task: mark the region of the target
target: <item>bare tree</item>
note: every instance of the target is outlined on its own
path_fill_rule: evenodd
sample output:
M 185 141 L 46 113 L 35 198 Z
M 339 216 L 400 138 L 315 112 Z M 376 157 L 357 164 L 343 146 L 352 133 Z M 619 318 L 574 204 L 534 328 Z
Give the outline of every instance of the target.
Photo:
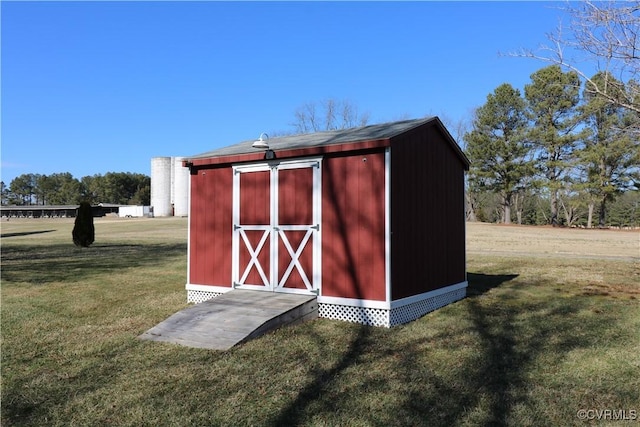
M 332 97 L 319 103 L 315 102 L 308 102 L 297 108 L 294 113 L 294 117 L 295 121 L 291 124 L 295 129 L 295 133 L 305 133 L 332 130 L 345 129 L 366 125 L 369 120 L 369 113 L 360 113 L 356 105 L 346 100 L 337 100 Z
M 472 121 L 467 117 L 455 120 L 445 112 L 436 114 L 437 115 L 449 131 L 451 135 L 462 149 L 466 152 L 466 142 L 463 136 L 470 131 L 472 127 Z M 465 174 L 465 215 L 466 221 L 475 222 L 478 220 L 476 213 L 480 208 L 481 204 L 479 200 L 481 195 L 479 190 L 469 183 L 468 174 Z M 475 115 L 475 111 L 469 114 Z
M 597 2 L 588 0 L 577 3 L 568 3 L 566 10 L 571 17 L 567 32 L 560 26 L 553 32 L 546 35 L 551 44 L 541 46 L 536 50 L 523 49 L 511 56 L 527 57 L 559 65 L 576 72 L 587 84 L 589 90 L 628 110 L 640 113 L 640 87 L 638 83 L 640 76 L 640 1 L 616 2 Z M 586 62 L 595 65 L 597 70 L 615 78 L 598 82 L 592 80 L 593 70 L 588 71 L 582 66 Z M 626 90 L 620 90 L 619 82 L 627 82 Z M 575 52 L 580 57 L 572 57 Z

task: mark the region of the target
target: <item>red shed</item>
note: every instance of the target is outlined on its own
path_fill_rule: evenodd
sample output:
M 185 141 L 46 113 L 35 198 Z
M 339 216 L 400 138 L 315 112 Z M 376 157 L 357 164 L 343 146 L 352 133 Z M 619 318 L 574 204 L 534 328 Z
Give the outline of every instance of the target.
M 248 141 L 188 158 L 185 163 L 191 171 L 188 258 L 188 302 L 201 302 L 236 288 L 317 295 L 319 316 L 387 327 L 408 322 L 440 307 L 465 297 L 467 285 L 465 251 L 464 174 L 470 163 L 439 119 L 432 118 L 400 121 L 351 129 L 266 139 L 264 144 Z M 267 151 L 256 149 L 255 145 L 268 145 Z

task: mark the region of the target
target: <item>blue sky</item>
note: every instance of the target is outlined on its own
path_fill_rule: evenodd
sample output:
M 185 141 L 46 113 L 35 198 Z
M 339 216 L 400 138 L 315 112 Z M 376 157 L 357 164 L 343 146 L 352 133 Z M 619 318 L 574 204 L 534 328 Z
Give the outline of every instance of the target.
M 352 102 L 375 123 L 440 114 L 451 120 L 470 119 L 473 109 L 485 103 L 487 95 L 505 81 L 522 90 L 532 72 L 548 64 L 533 60 L 498 55 L 523 48 L 537 48 L 565 17 L 553 2 L 282 2 L 1 2 L 1 128 L 2 180 L 8 185 L 13 178 L 24 173 L 71 172 L 75 178 L 112 171 L 150 174 L 150 158 L 157 156 L 188 156 L 256 137 L 263 132 L 290 131 L 295 109 L 305 103 L 333 98 Z

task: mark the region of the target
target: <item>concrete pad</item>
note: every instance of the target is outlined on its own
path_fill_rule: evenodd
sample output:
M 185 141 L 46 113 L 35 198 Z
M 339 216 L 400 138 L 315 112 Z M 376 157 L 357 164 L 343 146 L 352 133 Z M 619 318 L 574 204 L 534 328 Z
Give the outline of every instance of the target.
M 233 290 L 210 300 L 186 308 L 176 313 L 138 337 L 142 339 L 175 343 L 183 346 L 221 350 L 227 350 L 240 343 L 256 338 L 273 329 L 318 317 L 316 296 L 261 291 Z

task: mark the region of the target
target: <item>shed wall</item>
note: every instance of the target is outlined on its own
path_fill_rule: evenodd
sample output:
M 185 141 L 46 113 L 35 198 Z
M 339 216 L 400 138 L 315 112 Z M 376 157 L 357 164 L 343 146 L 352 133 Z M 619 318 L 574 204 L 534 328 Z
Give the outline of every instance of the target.
M 233 175 L 231 167 L 197 170 L 197 174 L 191 175 L 190 247 L 190 272 L 189 283 L 194 284 L 224 286 L 231 287 L 232 247 L 232 181 Z
M 385 185 L 385 161 L 384 150 L 375 152 L 365 152 L 338 157 L 328 157 L 323 160 L 322 187 L 322 295 L 349 298 L 385 301 L 386 297 L 385 282 L 385 207 L 384 199 Z
M 466 280 L 465 261 L 464 184 L 464 165 L 440 131 L 433 126 L 416 129 L 392 140 L 391 157 L 391 205 L 392 301 L 462 282 Z

